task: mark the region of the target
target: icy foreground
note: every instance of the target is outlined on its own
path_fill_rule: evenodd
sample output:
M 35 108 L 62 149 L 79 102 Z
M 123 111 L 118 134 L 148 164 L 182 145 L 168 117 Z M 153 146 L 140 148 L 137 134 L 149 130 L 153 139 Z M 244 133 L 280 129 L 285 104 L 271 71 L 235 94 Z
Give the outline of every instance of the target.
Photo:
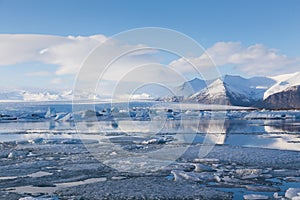
M 19 199 L 23 197 L 36 197 L 50 199 L 142 199 L 232 199 L 234 189 L 242 190 L 243 194 L 238 192 L 234 194 L 236 199 L 246 194 L 245 199 L 253 199 L 251 194 L 263 195 L 269 198 L 275 196 L 291 198 L 298 194 L 298 189 L 287 189 L 291 184 L 295 188 L 300 186 L 299 180 L 300 176 L 300 154 L 296 152 L 223 146 L 217 146 L 204 158 L 198 158 L 199 145 L 193 145 L 184 155 L 171 165 L 158 171 L 141 173 L 117 171 L 100 163 L 89 153 L 84 145 L 78 140 L 53 141 L 46 142 L 36 141 L 34 145 L 28 142 L 11 142 L 1 143 L 0 163 L 0 195 L 1 199 Z M 90 141 L 91 148 L 104 149 L 105 145 Z M 100 156 L 108 156 L 104 154 Z
M 299 199 L 300 177 L 300 141 L 299 137 L 300 127 L 298 111 L 245 110 L 241 108 L 222 110 L 203 110 L 189 104 L 184 105 L 181 109 L 170 105 L 166 108 L 151 104 L 143 105 L 135 105 L 127 109 L 103 106 L 94 110 L 84 109 L 72 112 L 64 105 L 19 106 L 23 109 L 12 107 L 1 114 L 0 130 L 0 199 L 42 200 L 71 199 L 285 199 Z M 183 152 L 177 157 L 173 157 L 177 152 Z M 161 119 L 165 120 L 162 127 Z

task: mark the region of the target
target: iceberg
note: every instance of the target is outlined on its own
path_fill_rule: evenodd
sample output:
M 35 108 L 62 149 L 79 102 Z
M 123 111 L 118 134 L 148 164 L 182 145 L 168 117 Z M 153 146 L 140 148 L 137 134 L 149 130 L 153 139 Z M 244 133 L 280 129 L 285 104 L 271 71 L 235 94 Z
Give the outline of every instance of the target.
M 48 107 L 47 113 L 45 114 L 45 118 L 51 118 L 56 117 L 56 109 L 54 108 Z
M 290 188 L 286 191 L 285 196 L 286 198 L 293 199 L 299 198 L 300 200 L 300 188 Z

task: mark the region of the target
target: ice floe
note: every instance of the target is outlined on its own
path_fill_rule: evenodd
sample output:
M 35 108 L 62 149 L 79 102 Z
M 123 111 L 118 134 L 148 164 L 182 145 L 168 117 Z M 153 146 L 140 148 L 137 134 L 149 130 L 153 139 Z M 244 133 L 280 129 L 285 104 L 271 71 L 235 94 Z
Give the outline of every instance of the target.
M 265 200 L 269 199 L 269 197 L 265 195 L 255 194 L 248 194 L 243 196 L 245 200 Z

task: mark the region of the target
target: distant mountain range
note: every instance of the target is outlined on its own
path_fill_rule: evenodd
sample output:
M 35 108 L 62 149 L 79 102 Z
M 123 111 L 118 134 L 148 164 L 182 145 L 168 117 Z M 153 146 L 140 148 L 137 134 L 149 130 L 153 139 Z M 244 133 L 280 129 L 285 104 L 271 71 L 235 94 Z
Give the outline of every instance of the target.
M 23 90 L 19 89 L 19 90 L 6 91 L 0 92 L 0 102 L 19 101 L 37 102 L 38 101 L 71 101 L 73 100 L 73 96 L 74 94 L 72 90 L 64 91 L 52 91 L 54 90 L 48 91 L 40 91 L 36 89 L 28 90 Z M 82 91 L 81 92 L 77 91 L 76 94 L 76 100 L 99 100 L 103 99 L 99 95 L 92 92 Z
M 300 108 L 300 73 L 293 73 L 295 74 L 290 74 L 271 77 L 255 77 L 247 79 L 239 76 L 226 75 L 221 79 L 207 81 L 207 85 L 203 86 L 203 80 L 199 79 L 193 79 L 192 81 L 184 83 L 183 85 L 179 87 L 179 90 L 186 90 L 186 92 L 180 91 L 178 94 L 189 93 L 184 99 L 188 102 L 195 102 L 207 104 L 218 104 L 240 106 L 249 106 L 263 108 Z M 194 93 L 191 93 L 191 87 Z M 200 85 L 202 88 L 198 89 Z
M 206 104 L 216 104 L 251 107 L 285 109 L 296 108 L 300 108 L 300 72 L 292 74 L 287 74 L 271 77 L 260 77 L 244 78 L 240 76 L 227 75 L 221 78 L 207 81 L 196 78 L 192 80 L 185 82 L 174 88 L 176 96 L 171 96 L 165 95 L 161 92 L 157 92 L 153 100 L 161 101 L 176 102 L 180 101 L 189 102 L 194 102 Z M 59 92 L 51 92 L 47 91 L 39 92 L 31 92 L 24 90 L 13 90 L 15 91 L 0 92 L 0 101 L 59 101 L 72 100 L 73 91 Z M 79 97 L 83 99 L 101 99 L 99 95 L 91 94 L 84 92 Z
M 57 101 L 68 100 L 72 100 L 72 91 L 61 92 L 47 91 L 40 92 L 36 91 L 18 90 L 14 90 L 12 91 L 0 92 L 0 101 Z

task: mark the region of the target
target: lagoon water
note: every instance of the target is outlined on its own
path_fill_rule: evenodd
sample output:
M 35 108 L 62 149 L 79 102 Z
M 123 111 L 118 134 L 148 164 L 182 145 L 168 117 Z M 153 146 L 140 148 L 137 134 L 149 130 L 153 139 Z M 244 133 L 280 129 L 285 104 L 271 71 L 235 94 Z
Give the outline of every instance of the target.
M 0 103 L 0 114 L 14 116 L 20 118 L 16 120 L 0 120 L 0 142 L 19 140 L 17 141 L 39 138 L 78 138 L 78 134 L 84 138 L 84 132 L 100 133 L 117 132 L 125 132 L 129 135 L 142 136 L 146 134 L 153 136 L 163 133 L 171 135 L 192 135 L 193 139 L 193 143 L 202 143 L 205 136 L 211 132 L 220 134 L 218 145 L 243 146 L 248 147 L 267 148 L 300 151 L 300 118 L 276 119 L 246 119 L 241 115 L 236 114 L 235 117 L 228 117 L 223 111 L 221 116 L 216 117 L 212 116 L 205 117 L 201 117 L 200 111 L 184 110 L 180 118 L 176 119 L 157 119 L 154 115 L 144 120 L 137 120 L 129 116 L 130 114 L 120 117 L 116 114 L 113 114 L 113 118 L 92 120 L 63 121 L 51 119 L 45 119 L 44 116 L 49 108 L 55 109 L 56 113 L 72 113 L 72 103 L 55 103 L 44 102 L 40 103 Z M 118 104 L 122 109 L 137 107 L 148 107 L 154 104 L 147 101 L 147 104 L 140 102 L 136 102 L 129 106 L 126 103 Z M 89 105 L 88 107 L 99 111 L 112 106 L 108 103 L 103 104 Z M 77 110 L 86 108 L 86 104 L 76 105 Z M 116 121 L 118 127 L 113 127 L 111 121 Z M 180 141 L 184 143 L 192 141 L 190 137 L 187 141 Z M 244 113 L 248 111 L 235 111 L 238 113 Z M 38 117 L 32 117 L 35 113 Z M 128 109 L 124 113 L 129 112 Z

